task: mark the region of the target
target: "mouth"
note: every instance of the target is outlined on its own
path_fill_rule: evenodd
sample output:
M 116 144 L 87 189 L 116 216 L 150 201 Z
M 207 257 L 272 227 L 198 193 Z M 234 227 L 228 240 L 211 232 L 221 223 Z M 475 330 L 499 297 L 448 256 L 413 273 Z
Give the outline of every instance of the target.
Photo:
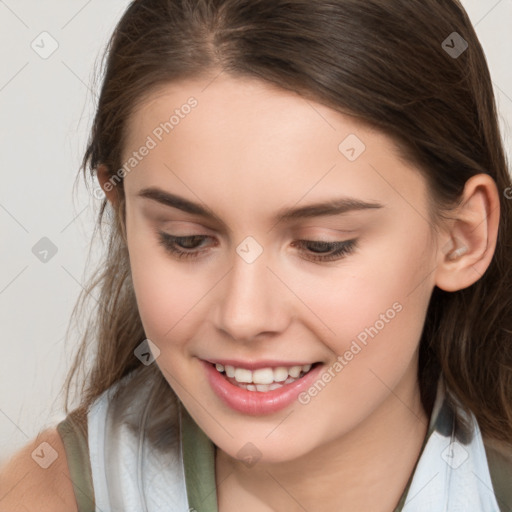
M 200 360 L 211 389 L 220 400 L 231 409 L 246 415 L 263 415 L 275 413 L 293 404 L 300 394 L 310 387 L 319 377 L 325 366 L 322 362 L 303 365 L 285 366 L 271 366 L 261 367 L 261 362 L 252 366 L 260 366 L 253 370 L 222 363 Z
M 317 362 L 311 364 L 288 366 L 264 367 L 253 370 L 248 369 L 231 365 L 225 365 L 218 363 L 210 363 L 229 383 L 242 389 L 255 392 L 266 392 L 281 388 L 299 380 L 317 367 L 322 362 Z

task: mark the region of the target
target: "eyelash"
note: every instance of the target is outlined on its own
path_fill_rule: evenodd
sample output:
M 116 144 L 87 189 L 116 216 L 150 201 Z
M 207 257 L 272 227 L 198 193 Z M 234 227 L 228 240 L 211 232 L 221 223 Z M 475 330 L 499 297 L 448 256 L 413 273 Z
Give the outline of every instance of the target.
M 308 245 L 319 245 L 321 249 L 327 248 L 335 251 L 325 255 L 320 255 L 323 253 L 313 253 L 312 257 L 305 258 L 315 262 L 328 262 L 338 260 L 349 254 L 353 253 L 357 245 L 356 239 L 345 241 L 329 242 L 309 240 L 299 240 L 294 242 L 294 245 L 298 245 L 301 247 Z M 196 258 L 207 250 L 198 251 L 194 251 L 183 250 L 177 247 L 177 243 L 190 241 L 196 239 L 205 239 L 209 237 L 205 235 L 174 236 L 164 232 L 159 232 L 159 242 L 164 248 L 168 252 L 179 259 Z

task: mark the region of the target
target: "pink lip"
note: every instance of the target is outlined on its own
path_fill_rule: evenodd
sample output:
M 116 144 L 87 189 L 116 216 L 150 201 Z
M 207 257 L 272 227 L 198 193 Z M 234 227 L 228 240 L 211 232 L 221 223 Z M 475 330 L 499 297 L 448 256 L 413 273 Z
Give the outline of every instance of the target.
M 220 399 L 227 405 L 233 409 L 242 413 L 250 415 L 261 415 L 270 414 L 281 410 L 285 408 L 295 401 L 300 393 L 309 387 L 318 377 L 319 373 L 323 371 L 324 364 L 320 364 L 311 370 L 303 377 L 290 384 L 285 385 L 280 388 L 266 392 L 251 391 L 237 387 L 229 382 L 222 373 L 216 370 L 215 366 L 204 360 L 200 360 L 205 370 L 209 382 L 213 390 Z M 288 363 L 282 366 L 288 366 Z
M 273 368 L 281 367 L 285 367 L 289 368 L 293 366 L 302 366 L 314 363 L 302 362 L 284 361 L 266 360 L 262 360 L 255 362 L 245 361 L 230 359 L 208 359 L 207 362 L 214 364 L 218 363 L 224 366 L 228 365 L 233 366 L 239 368 L 243 368 L 253 370 L 270 367 Z

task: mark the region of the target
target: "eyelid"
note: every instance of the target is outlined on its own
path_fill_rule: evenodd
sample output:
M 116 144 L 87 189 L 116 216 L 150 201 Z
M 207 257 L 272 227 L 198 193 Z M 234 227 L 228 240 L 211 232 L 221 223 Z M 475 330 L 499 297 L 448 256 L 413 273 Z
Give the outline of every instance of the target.
M 339 227 L 340 223 L 349 221 L 349 217 L 337 217 L 339 218 L 326 217 L 325 219 L 313 221 L 310 219 L 305 219 L 300 221 L 296 221 L 291 225 L 286 226 L 285 235 L 294 238 L 304 238 L 319 239 L 324 235 L 309 234 L 309 230 L 318 230 L 322 232 L 331 232 L 333 237 L 337 237 L 351 234 L 361 230 L 364 224 L 362 220 L 358 220 L 354 229 L 343 229 Z M 185 220 L 185 219 L 172 218 L 170 214 L 164 206 L 156 204 L 157 212 L 152 211 L 150 207 L 154 205 L 144 205 L 143 210 L 150 220 L 154 222 L 156 226 L 162 227 L 172 225 L 174 229 L 175 225 L 185 224 L 184 229 L 200 230 L 201 232 L 196 235 L 205 234 L 209 236 L 218 236 L 219 232 L 223 237 L 226 234 L 230 235 L 234 232 L 230 229 L 225 231 L 217 225 L 206 220 L 202 222 L 196 219 Z M 269 231 L 279 229 L 273 225 Z M 191 234 L 188 230 L 184 236 Z M 180 216 L 186 216 L 186 213 L 181 213 Z M 352 213 L 363 213 L 363 211 Z
M 181 230 L 186 234 L 180 236 L 187 236 L 192 235 L 192 231 L 198 231 L 197 235 L 207 235 L 209 236 L 216 232 L 214 228 L 209 227 L 206 223 L 201 223 L 192 221 L 171 219 L 162 216 L 154 219 L 155 223 L 158 228 L 165 228 L 176 231 Z M 173 234 L 173 236 L 178 236 Z
M 290 236 L 297 237 L 312 236 L 316 237 L 332 235 L 337 237 L 342 236 L 346 233 L 353 233 L 361 230 L 361 226 L 359 224 L 356 228 L 350 229 L 345 229 L 338 227 L 333 227 L 327 224 L 323 225 L 303 225 L 295 226 L 291 229 L 289 231 Z

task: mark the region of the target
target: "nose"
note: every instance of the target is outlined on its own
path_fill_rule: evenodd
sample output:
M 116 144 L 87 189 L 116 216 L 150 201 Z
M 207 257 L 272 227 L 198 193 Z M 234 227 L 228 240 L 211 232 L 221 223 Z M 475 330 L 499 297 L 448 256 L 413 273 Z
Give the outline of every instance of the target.
M 290 298 L 286 293 L 287 289 L 276 275 L 276 271 L 269 269 L 265 251 L 251 264 L 235 253 L 233 257 L 233 266 L 223 280 L 223 284 L 219 290 L 220 298 L 217 303 L 216 317 L 216 327 L 237 341 L 249 342 L 258 337 L 276 335 L 285 330 L 291 318 L 290 309 L 291 305 Z

